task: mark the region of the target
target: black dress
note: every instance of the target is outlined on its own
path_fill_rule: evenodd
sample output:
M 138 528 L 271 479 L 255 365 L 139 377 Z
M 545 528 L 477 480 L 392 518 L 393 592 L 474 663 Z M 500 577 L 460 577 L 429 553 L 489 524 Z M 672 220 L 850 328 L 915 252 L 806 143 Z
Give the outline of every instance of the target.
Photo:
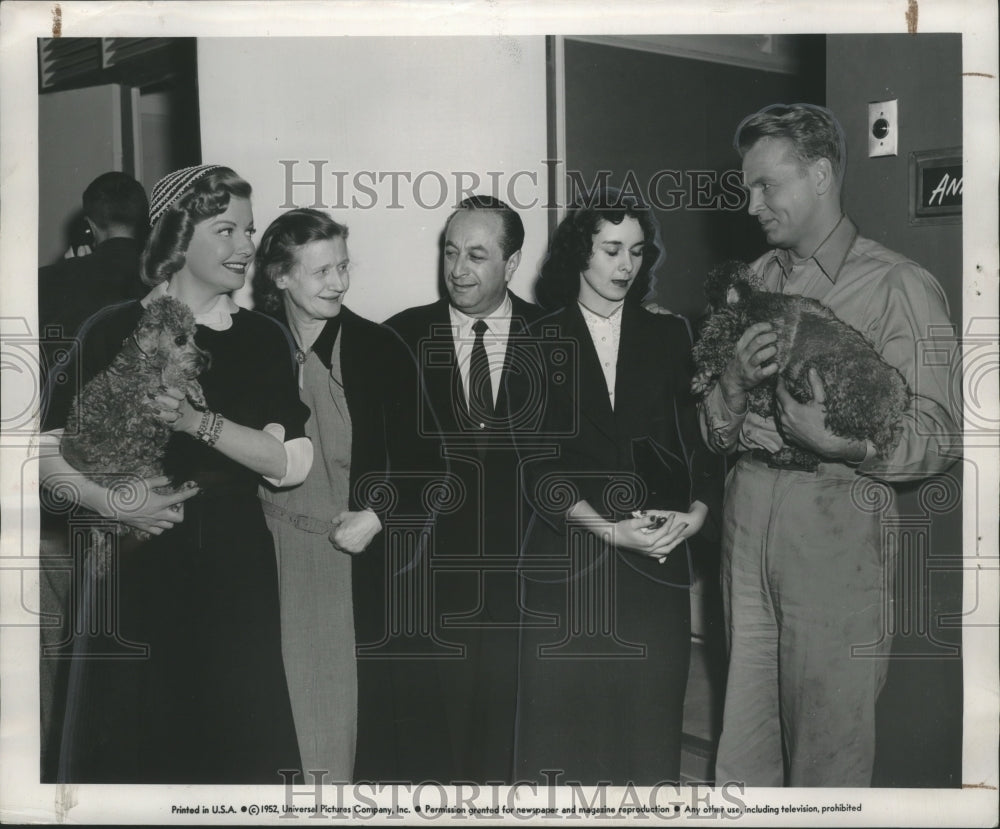
M 299 768 L 299 756 L 281 655 L 276 563 L 273 544 L 256 494 L 260 476 L 184 434 L 172 435 L 166 462 L 174 481 L 197 480 L 202 492 L 184 504 L 184 522 L 159 536 L 121 551 L 116 569 L 102 578 L 111 598 L 100 599 L 117 614 L 112 636 L 77 636 L 70 666 L 58 777 L 61 782 L 140 783 L 283 783 L 279 770 Z M 212 354 L 212 365 L 200 378 L 209 408 L 244 426 L 259 429 L 270 422 L 283 425 L 286 440 L 303 436 L 307 410 L 298 398 L 287 332 L 271 319 L 243 309 L 233 315 L 231 328 L 221 331 L 199 326 L 195 342 Z M 80 363 L 82 383 L 111 361 L 141 316 L 141 304 L 132 302 L 103 310 L 84 326 Z M 64 417 L 56 406 L 48 414 L 50 428 Z M 84 594 L 97 577 L 90 574 Z M 93 617 L 93 606 L 82 611 Z
M 664 563 L 604 543 L 588 530 L 565 522 L 565 511 L 582 498 L 609 521 L 621 520 L 637 509 L 687 510 L 695 499 L 713 508 L 718 502 L 720 464 L 701 443 L 689 388 L 689 342 L 685 324 L 678 318 L 653 315 L 628 304 L 623 307 L 613 410 L 592 337 L 576 303 L 531 326 L 538 339 L 520 353 L 521 377 L 542 379 L 534 439 L 522 439 L 525 492 L 534 510 L 521 554 L 522 615 L 514 778 L 552 785 L 583 784 L 648 785 L 679 780 L 683 706 L 690 650 L 690 546 L 699 543 L 699 535 L 678 546 Z

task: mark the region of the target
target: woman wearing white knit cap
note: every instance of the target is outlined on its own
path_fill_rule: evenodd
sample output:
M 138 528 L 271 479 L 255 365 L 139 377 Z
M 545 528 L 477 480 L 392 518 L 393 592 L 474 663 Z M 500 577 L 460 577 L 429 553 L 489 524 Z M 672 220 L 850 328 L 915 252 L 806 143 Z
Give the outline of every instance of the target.
M 237 307 L 229 293 L 242 287 L 255 250 L 250 186 L 227 167 L 205 165 L 172 172 L 154 187 L 150 201 L 151 232 L 142 259 L 142 277 L 153 289 L 145 299 L 105 308 L 83 326 L 78 363 L 81 383 L 108 366 L 150 301 L 166 294 L 188 305 L 196 317 L 196 344 L 211 354 L 212 364 L 200 377 L 208 409 L 196 410 L 178 389 L 165 388 L 148 404 L 173 430 L 164 464 L 174 484 L 195 483 L 175 496 L 151 491 L 166 479 L 148 479 L 149 496 L 135 509 L 110 515 L 108 491 L 92 482 L 74 479 L 80 505 L 151 534 L 151 539 L 121 553 L 117 567 L 116 608 L 116 640 L 148 646 L 148 655 L 139 659 L 104 659 L 92 640 L 79 637 L 70 670 L 58 782 L 231 783 L 283 783 L 279 770 L 299 767 L 299 757 L 281 655 L 274 548 L 256 494 L 261 478 L 281 487 L 303 481 L 312 462 L 312 447 L 303 430 L 308 411 L 299 401 L 287 331 L 265 316 Z M 42 465 L 43 486 L 55 486 L 72 470 L 58 454 L 49 454 Z M 62 426 L 66 408 L 52 404 L 46 414 L 46 429 Z

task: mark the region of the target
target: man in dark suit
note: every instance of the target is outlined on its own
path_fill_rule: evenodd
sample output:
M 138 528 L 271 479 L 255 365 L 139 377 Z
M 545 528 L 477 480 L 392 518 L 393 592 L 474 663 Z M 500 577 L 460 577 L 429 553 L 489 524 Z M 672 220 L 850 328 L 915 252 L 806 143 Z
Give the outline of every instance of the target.
M 502 201 L 485 195 L 465 199 L 446 224 L 443 253 L 445 298 L 431 304 L 405 310 L 387 321 L 412 350 L 420 369 L 431 411 L 421 418 L 425 428 L 439 430 L 461 502 L 438 518 L 432 561 L 432 599 L 434 636 L 454 650 L 452 657 L 438 659 L 454 761 L 453 780 L 511 782 L 516 684 L 518 606 L 516 566 L 525 512 L 521 505 L 517 454 L 510 430 L 529 401 L 511 399 L 506 390 L 508 376 L 514 371 L 509 344 L 542 314 L 538 307 L 517 297 L 507 287 L 520 262 L 524 231 L 520 216 Z
M 39 269 L 39 322 L 41 333 L 56 326 L 64 337 L 74 336 L 82 322 L 106 305 L 143 296 L 148 291 L 139 278 L 139 259 L 145 234 L 148 211 L 147 196 L 141 184 L 129 175 L 119 172 L 108 172 L 99 176 L 88 185 L 82 196 L 83 218 L 93 240 L 93 251 L 87 255 L 75 255 Z

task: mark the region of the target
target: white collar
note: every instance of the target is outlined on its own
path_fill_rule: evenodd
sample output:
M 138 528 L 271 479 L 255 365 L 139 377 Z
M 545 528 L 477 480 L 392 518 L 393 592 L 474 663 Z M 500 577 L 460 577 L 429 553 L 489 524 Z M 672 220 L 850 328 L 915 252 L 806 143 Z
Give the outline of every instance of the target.
M 614 328 L 621 325 L 623 302 L 619 303 L 615 309 L 610 315 L 604 316 L 586 307 L 583 303 L 578 301 L 578 305 L 585 320 L 588 324 L 597 325 L 609 325 Z
M 195 314 L 195 323 L 219 332 L 229 329 L 232 325 L 232 315 L 238 312 L 240 308 L 229 294 L 223 294 L 218 296 L 213 304 L 204 312 Z M 174 296 L 170 291 L 170 281 L 164 281 L 156 286 L 140 301 L 144 308 L 154 300 L 164 296 Z
M 503 302 L 482 320 L 486 323 L 491 333 L 505 336 L 510 326 L 510 320 L 513 314 L 513 309 L 510 295 L 505 293 Z M 460 335 L 466 335 L 479 318 L 469 316 L 459 309 L 449 303 L 450 318 L 452 322 L 458 329 Z

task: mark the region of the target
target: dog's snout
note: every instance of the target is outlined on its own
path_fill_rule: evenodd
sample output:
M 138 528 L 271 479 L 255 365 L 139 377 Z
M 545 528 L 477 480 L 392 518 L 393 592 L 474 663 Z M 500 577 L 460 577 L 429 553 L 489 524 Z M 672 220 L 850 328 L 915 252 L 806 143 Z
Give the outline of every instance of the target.
M 207 370 L 211 365 L 211 354 L 206 350 L 202 349 L 195 345 L 192 340 L 191 344 L 192 352 L 192 362 L 198 373 Z
M 193 379 L 211 366 L 211 354 L 197 345 L 195 341 L 195 331 L 192 326 L 192 329 L 184 333 L 183 337 L 178 337 L 172 340 L 174 347 L 172 352 L 177 365 L 188 379 Z

